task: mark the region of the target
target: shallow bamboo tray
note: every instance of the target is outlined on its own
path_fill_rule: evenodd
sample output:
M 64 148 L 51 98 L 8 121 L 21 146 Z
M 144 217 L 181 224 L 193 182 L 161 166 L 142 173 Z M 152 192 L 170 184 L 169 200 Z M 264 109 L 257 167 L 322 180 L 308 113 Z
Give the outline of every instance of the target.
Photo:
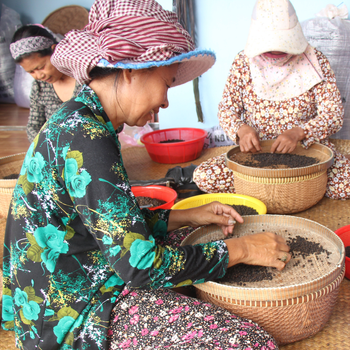
M 242 194 L 249 195 L 259 199 L 266 204 L 268 213 L 275 214 L 290 214 L 302 211 L 311 207 L 320 201 L 323 197 L 326 191 L 327 181 L 327 170 L 333 163 L 334 154 L 331 149 L 319 143 L 315 143 L 306 150 L 299 143 L 293 154 L 303 155 L 316 158 L 320 161 L 317 164 L 309 166 L 297 168 L 277 169 L 260 168 L 245 166 L 237 162 L 230 159 L 233 155 L 239 155 L 242 159 L 250 156 L 240 152 L 240 146 L 235 146 L 226 153 L 226 166 L 233 171 L 234 177 L 234 184 L 236 192 Z M 271 145 L 275 140 L 261 141 L 262 152 L 270 152 Z
M 17 179 L 3 179 L 7 176 L 13 174 L 19 174 L 23 163 L 24 158 L 26 153 L 20 153 L 5 157 L 0 158 L 0 216 L 7 217 L 13 191 L 15 186 L 17 182 Z
M 272 268 L 268 269 L 276 275 L 271 281 L 250 282 L 243 286 L 213 282 L 208 282 L 196 285 L 197 296 L 201 299 L 223 307 L 236 314 L 256 322 L 272 335 L 280 345 L 291 343 L 312 336 L 322 329 L 328 320 L 335 304 L 340 284 L 344 277 L 345 248 L 338 236 L 332 231 L 316 222 L 302 218 L 291 216 L 267 215 L 260 216 L 244 216 L 244 224 L 235 224 L 234 236 L 249 234 L 265 231 L 272 231 L 286 237 L 295 232 L 303 237 L 307 236 L 311 240 L 319 243 L 331 253 L 329 260 L 330 264 L 317 263 L 315 257 L 309 264 L 305 258 L 306 268 L 294 267 L 294 264 L 299 257 L 291 260 L 284 270 L 280 272 Z M 183 241 L 182 245 L 203 243 L 224 238 L 220 228 L 214 225 L 210 225 L 196 229 Z

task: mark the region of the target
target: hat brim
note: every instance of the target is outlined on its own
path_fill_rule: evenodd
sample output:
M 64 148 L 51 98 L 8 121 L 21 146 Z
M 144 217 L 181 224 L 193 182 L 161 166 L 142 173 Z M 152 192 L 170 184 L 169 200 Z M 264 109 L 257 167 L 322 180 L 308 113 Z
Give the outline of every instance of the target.
M 190 52 L 178 55 L 164 61 L 150 61 L 144 62 L 124 61 L 120 61 L 116 63 L 111 63 L 104 59 L 101 59 L 96 66 L 103 67 L 111 67 L 123 69 L 143 69 L 155 67 L 169 66 L 176 63 L 180 63 L 175 80 L 171 87 L 180 85 L 193 80 L 204 73 L 214 65 L 216 58 L 215 54 L 211 51 L 207 50 L 195 50 Z
M 286 30 L 262 30 L 260 25 L 256 22 L 252 21 L 246 46 L 244 52 L 247 57 L 251 58 L 267 52 L 278 51 L 294 55 L 298 55 L 304 52 L 308 44 L 301 27 L 298 22 L 292 29 Z

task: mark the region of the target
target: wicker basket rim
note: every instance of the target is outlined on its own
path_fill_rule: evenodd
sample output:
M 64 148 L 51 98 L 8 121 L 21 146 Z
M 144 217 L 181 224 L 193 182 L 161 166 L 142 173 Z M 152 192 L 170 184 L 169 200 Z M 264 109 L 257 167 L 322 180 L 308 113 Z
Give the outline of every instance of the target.
M 277 177 L 275 178 L 284 177 L 286 178 L 304 175 L 328 169 L 334 162 L 334 153 L 332 149 L 320 143 L 315 143 L 309 147 L 319 148 L 325 150 L 329 155 L 327 159 L 319 163 L 308 166 L 295 168 L 277 169 L 251 167 L 243 165 L 230 159 L 231 154 L 235 152 L 240 146 L 235 146 L 225 153 L 225 158 L 226 166 L 230 169 L 234 171 L 249 175 L 264 177 Z M 265 141 L 260 141 L 262 145 L 266 144 L 267 145 L 272 144 L 274 140 L 263 140 Z
M 20 152 L 22 153 L 18 153 L 11 155 L 3 157 L 0 158 L 0 166 L 6 164 L 7 164 L 14 161 L 23 159 L 26 154 L 26 152 Z
M 312 285 L 326 279 L 335 274 L 338 278 L 339 274 L 338 271 L 341 271 L 345 265 L 345 248 L 343 243 L 339 237 L 335 233 L 325 226 L 315 221 L 309 219 L 286 215 L 267 214 L 263 215 L 257 215 L 243 216 L 244 219 L 252 220 L 254 222 L 260 222 L 257 220 L 262 220 L 271 217 L 277 218 L 282 217 L 285 219 L 289 219 L 301 222 L 310 222 L 319 226 L 333 234 L 333 238 L 337 241 L 340 248 L 340 255 L 338 263 L 326 274 L 305 282 L 286 286 L 272 287 L 256 287 L 234 286 L 223 284 L 217 282 L 211 281 L 196 285 L 196 288 L 203 290 L 207 290 L 206 286 L 211 286 L 234 293 L 234 291 L 239 291 L 254 292 L 259 295 L 259 294 L 263 295 L 263 293 L 274 294 L 278 291 L 278 294 L 292 292 L 292 294 L 300 289 L 302 289 L 309 285 Z M 180 243 L 182 247 L 206 226 L 201 226 L 192 232 Z M 214 225 L 207 225 L 208 230 L 214 229 L 217 230 L 218 226 Z
M 285 307 L 298 304 L 302 304 L 308 301 L 315 300 L 325 295 L 333 292 L 340 284 L 344 278 L 345 274 L 345 265 L 343 267 L 340 274 L 337 278 L 327 285 L 320 289 L 309 293 L 304 295 L 296 296 L 291 298 L 271 300 L 254 300 L 244 299 L 246 300 L 230 298 L 232 305 L 234 300 L 236 305 L 242 305 L 245 303 L 249 302 L 249 307 L 262 307 L 259 305 L 252 305 L 255 304 L 259 304 L 264 303 L 266 308 L 271 307 Z M 212 293 L 207 293 L 211 296 L 216 299 L 223 298 L 219 295 L 215 295 Z M 280 301 L 286 301 L 285 305 L 281 304 Z M 197 284 L 194 286 L 199 289 Z M 224 302 L 229 303 L 228 300 Z
M 0 168 L 9 164 L 16 161 L 23 161 L 25 157 L 26 153 L 27 152 L 22 152 L 24 153 L 19 153 L 8 156 L 7 156 L 0 158 Z M 18 179 L 8 179 L 0 178 L 0 192 L 4 192 L 6 193 L 9 191 L 6 189 L 12 189 L 14 188 L 16 184 Z

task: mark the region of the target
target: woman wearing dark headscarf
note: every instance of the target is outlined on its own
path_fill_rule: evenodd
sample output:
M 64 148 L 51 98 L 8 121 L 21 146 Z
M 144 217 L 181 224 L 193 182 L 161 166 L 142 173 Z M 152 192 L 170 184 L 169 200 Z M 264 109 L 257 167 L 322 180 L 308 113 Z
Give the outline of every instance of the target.
M 260 140 L 276 139 L 271 148 L 271 152 L 291 153 L 299 141 L 306 148 L 318 141 L 334 150 L 334 164 L 328 170 L 327 196 L 334 199 L 350 199 L 350 160 L 336 150 L 329 138 L 342 127 L 344 110 L 334 74 L 326 57 L 319 51 L 309 45 L 304 36 L 293 6 L 288 0 L 258 0 L 253 11 L 250 30 L 245 50 L 239 53 L 232 64 L 219 107 L 219 121 L 226 134 L 239 145 L 242 152 L 257 152 L 261 150 Z M 225 154 L 204 162 L 194 170 L 193 179 L 201 190 L 208 193 L 223 192 L 235 192 L 233 173 L 225 164 Z
M 241 262 L 275 267 L 281 270 L 291 258 L 284 240 L 273 233 L 263 233 L 180 248 L 169 232 L 184 226 L 194 227 L 211 223 L 219 224 L 225 234 L 232 232 L 235 219 L 242 223 L 242 218 L 229 206 L 216 202 L 197 208 L 185 210 L 141 210 L 132 192 L 121 156 L 118 134 L 124 124 L 143 126 L 159 109 L 168 107 L 167 92 L 169 87 L 184 83 L 205 72 L 214 64 L 215 57 L 212 52 L 196 50 L 188 33 L 180 26 L 174 13 L 164 10 L 153 0 L 95 1 L 91 9 L 89 24 L 83 31 L 73 30 L 56 47 L 52 62 L 62 73 L 74 76 L 78 82 L 86 84 L 77 97 L 65 103 L 49 120 L 38 134 L 27 153 L 13 197 L 9 212 L 4 245 L 4 293 L 2 323 L 4 329 L 15 329 L 17 346 L 22 349 L 151 349 L 177 346 L 182 349 L 204 348 L 213 349 L 246 348 L 252 345 L 258 349 L 273 349 L 277 347 L 273 338 L 254 323 L 235 316 L 223 309 L 174 292 L 171 288 L 218 279 L 224 275 L 228 267 Z
M 19 28 L 14 34 L 10 48 L 12 56 L 16 62 L 22 66 L 24 70 L 30 74 L 35 80 L 33 81 L 30 96 L 30 111 L 27 126 L 27 135 L 30 142 L 32 142 L 44 124 L 51 116 L 64 102 L 77 95 L 82 86 L 76 82 L 74 78 L 66 75 L 57 70 L 51 63 L 50 59 L 59 40 L 57 36 L 46 28 L 40 25 L 26 25 Z

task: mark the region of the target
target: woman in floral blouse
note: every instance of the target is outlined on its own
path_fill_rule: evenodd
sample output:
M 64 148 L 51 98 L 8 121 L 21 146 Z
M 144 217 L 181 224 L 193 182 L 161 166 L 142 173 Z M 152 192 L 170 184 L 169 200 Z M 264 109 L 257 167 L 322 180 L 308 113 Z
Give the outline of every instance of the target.
M 30 111 L 27 126 L 27 135 L 30 142 L 32 142 L 44 124 L 51 116 L 64 102 L 77 95 L 83 86 L 76 82 L 75 79 L 60 72 L 52 65 L 50 59 L 55 47 L 59 40 L 57 36 L 46 28 L 40 25 L 26 25 L 19 28 L 14 34 L 10 48 L 12 55 L 16 62 L 22 66 L 35 80 L 33 81 L 30 96 Z
M 209 51 L 195 50 L 190 35 L 179 25 L 175 13 L 163 10 L 155 0 L 99 0 L 91 7 L 89 24 L 83 31 L 71 31 L 56 47 L 52 61 L 60 71 L 72 75 L 80 82 L 86 84 L 78 96 L 64 104 L 43 127 L 27 152 L 9 210 L 4 247 L 4 276 L 2 326 L 5 330 L 15 330 L 17 347 L 21 349 L 160 349 L 177 347 L 183 349 L 277 349 L 274 338 L 254 323 L 234 315 L 219 307 L 176 293 L 172 288 L 215 280 L 225 275 L 227 268 L 241 262 L 275 267 L 281 271 L 291 258 L 288 247 L 280 236 L 266 232 L 191 246 L 179 247 L 175 230 L 185 226 L 194 227 L 211 223 L 219 224 L 226 235 L 233 231 L 234 220 L 242 222 L 242 218 L 229 206 L 216 202 L 197 208 L 185 210 L 141 210 L 132 192 L 122 160 L 118 135 L 124 124 L 143 126 L 159 109 L 168 107 L 167 92 L 169 87 L 184 83 L 203 73 L 213 65 L 216 57 Z
M 276 139 L 271 148 L 271 152 L 291 153 L 299 141 L 306 148 L 318 141 L 334 150 L 334 165 L 328 169 L 328 180 L 326 196 L 335 199 L 350 199 L 350 160 L 336 150 L 328 138 L 342 128 L 344 110 L 334 74 L 326 57 L 320 52 L 308 44 L 303 34 L 292 4 L 284 0 L 258 0 L 254 9 L 248 40 L 244 51 L 239 53 L 232 64 L 219 107 L 219 122 L 226 134 L 239 146 L 242 152 L 257 152 L 261 150 L 260 140 Z M 205 192 L 235 192 L 233 174 L 225 163 L 225 154 L 204 162 L 195 169 L 193 177 L 198 187 Z

